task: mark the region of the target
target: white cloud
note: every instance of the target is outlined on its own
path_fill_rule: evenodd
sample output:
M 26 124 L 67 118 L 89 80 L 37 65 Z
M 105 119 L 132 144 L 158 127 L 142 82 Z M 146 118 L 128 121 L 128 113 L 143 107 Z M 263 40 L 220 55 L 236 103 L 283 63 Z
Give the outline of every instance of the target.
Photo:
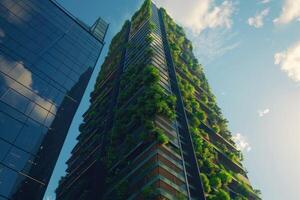
M 293 81 L 298 82 L 300 82 L 300 42 L 297 43 L 286 50 L 275 54 L 274 57 L 274 63 L 281 66 L 281 70 L 282 70 L 287 73 L 288 77 L 290 77 Z
M 226 96 L 228 94 L 225 92 L 221 92 L 222 97 L 223 96 Z
M 27 6 L 26 9 L 22 9 L 21 5 L 17 4 L 14 4 L 12 7 L 10 1 L 5 1 L 1 3 L 4 5 L 2 6 L 9 8 L 9 11 L 5 12 L 4 14 L 8 15 L 6 17 L 6 19 L 10 22 L 15 24 L 19 24 L 24 22 L 22 21 L 28 21 L 32 18 L 31 17 L 29 10 L 31 10 L 31 7 Z M 19 17 L 16 17 L 17 16 Z M 23 20 L 20 20 L 21 19 Z
M 261 0 L 260 3 L 265 4 L 270 3 L 272 1 L 270 0 Z
M 248 20 L 248 24 L 251 26 L 255 27 L 256 28 L 261 28 L 264 24 L 264 17 L 266 17 L 269 13 L 269 8 L 265 9 L 255 16 L 254 17 L 250 17 Z
M 31 114 L 33 118 L 39 121 L 43 121 L 46 118 L 48 113 L 45 109 L 50 110 L 52 105 L 48 100 L 43 98 L 36 94 L 37 93 L 32 92 L 33 90 L 32 86 L 33 82 L 32 78 L 32 74 L 29 70 L 25 68 L 23 62 L 19 62 L 9 61 L 5 60 L 5 57 L 0 56 L 1 60 L 5 63 L 1 66 L 1 71 L 2 71 L 9 74 L 11 73 L 15 76 L 13 76 L 14 80 L 8 77 L 5 77 L 5 81 L 7 85 L 8 86 L 13 89 L 19 92 L 23 95 L 32 100 L 41 107 L 39 108 L 41 109 L 34 109 L 32 113 Z M 18 104 L 20 100 L 18 99 L 10 99 L 11 102 L 17 105 Z M 52 108 L 52 112 L 56 112 L 56 107 Z M 12 69 L 11 65 L 15 67 Z
M 269 110 L 271 109 L 267 108 L 263 110 L 258 110 L 258 113 L 259 117 L 263 117 L 269 113 L 271 111 Z
M 233 135 L 233 139 L 236 144 L 238 150 L 242 151 L 246 151 L 247 152 L 251 151 L 252 148 L 251 148 L 250 144 L 249 144 L 244 136 L 241 135 L 243 134 L 237 133 L 234 137 Z
M 295 20 L 296 20 L 300 21 L 300 0 L 284 0 L 283 8 L 282 8 L 280 16 L 273 21 L 276 24 L 287 24 L 292 21 Z
M 177 22 L 188 28 L 197 34 L 201 33 L 205 29 L 209 28 L 211 29 L 221 27 L 226 28 L 230 28 L 232 25 L 232 16 L 234 12 L 234 6 L 232 1 L 226 0 L 220 4 L 216 4 L 214 0 L 184 0 L 186 1 L 178 0 L 168 0 L 170 1 L 162 0 L 156 0 L 157 4 L 166 8 L 170 15 L 175 18 Z
M 239 45 L 238 42 L 233 42 L 232 39 L 236 34 L 231 32 L 231 29 L 233 22 L 232 18 L 235 11 L 235 3 L 231 0 L 226 0 L 218 4 L 216 0 L 157 0 L 154 2 L 159 6 L 166 8 L 167 12 L 173 17 L 175 21 L 184 27 L 188 36 L 192 41 L 195 48 L 195 55 L 200 58 L 202 63 L 208 63 L 218 57 L 235 48 Z
M 213 60 L 217 57 L 221 57 L 222 56 L 229 51 L 230 51 L 236 48 L 240 45 L 240 43 L 234 40 L 238 33 L 234 33 L 230 30 L 225 29 L 211 30 L 211 29 L 205 31 L 198 35 L 190 34 L 188 34 L 189 38 L 193 41 L 194 51 L 195 55 L 200 58 L 206 62 L 206 64 Z

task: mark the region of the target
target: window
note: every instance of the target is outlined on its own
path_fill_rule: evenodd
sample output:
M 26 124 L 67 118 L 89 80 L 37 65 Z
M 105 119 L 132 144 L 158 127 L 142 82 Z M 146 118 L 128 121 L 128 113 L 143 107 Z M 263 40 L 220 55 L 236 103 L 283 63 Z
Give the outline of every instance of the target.
M 0 81 L 0 99 L 4 93 L 9 89 L 1 83 L 3 81 Z
M 0 137 L 7 141 L 12 142 L 14 141 L 23 125 L 19 122 L 15 120 L 9 116 L 1 112 L 0 113 L 0 126 L 1 128 Z
M 41 144 L 45 134 L 42 126 L 36 122 L 33 122 L 35 121 L 29 119 L 16 140 L 15 145 L 27 151 L 33 153 L 31 154 L 36 154 Z
M 29 100 L 15 91 L 11 89 L 10 89 L 2 96 L 1 100 L 6 103 L 10 105 L 18 110 L 22 112 L 25 112 L 26 109 L 28 104 L 29 104 Z
M 9 167 L 17 171 L 22 171 L 25 167 L 27 165 L 31 165 L 32 161 L 32 156 L 29 154 L 21 150 L 14 147 L 9 151 L 9 152 L 3 161 L 4 164 Z M 30 168 L 28 167 L 27 167 L 28 170 Z
M 11 147 L 12 146 L 8 143 L 0 139 L 0 160 L 3 160 L 7 153 Z
M 55 117 L 54 115 L 49 112 L 48 114 L 45 122 L 45 126 L 50 127 Z
M 48 113 L 48 111 L 40 106 L 36 104 L 33 110 L 30 115 L 31 118 L 42 124 L 43 124 Z
M 15 172 L 0 164 L 0 193 L 1 195 L 9 197 L 14 187 L 14 185 L 18 178 L 18 174 Z

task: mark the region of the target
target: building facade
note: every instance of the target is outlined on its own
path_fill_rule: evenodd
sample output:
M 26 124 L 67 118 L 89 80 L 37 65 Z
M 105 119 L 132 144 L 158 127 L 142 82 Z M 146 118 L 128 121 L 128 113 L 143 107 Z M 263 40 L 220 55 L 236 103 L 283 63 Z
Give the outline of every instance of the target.
M 227 126 L 227 122 L 222 115 L 214 96 L 211 92 L 202 67 L 194 56 L 192 44 L 186 37 L 183 29 L 172 20 L 164 9 L 159 9 L 150 0 L 146 0 L 140 10 L 135 13 L 131 20 L 126 22 L 120 32 L 114 37 L 91 96 L 91 106 L 84 115 L 84 122 L 80 127 L 80 134 L 78 138 L 78 143 L 73 150 L 71 158 L 67 161 L 68 167 L 66 176 L 62 178 L 56 193 L 58 199 L 103 199 L 107 200 L 130 199 L 157 199 L 240 200 L 255 200 L 260 198 L 250 184 L 245 170 L 241 163 L 242 157 L 241 153 L 236 147 Z
M 15 199 L 42 199 L 59 154 L 67 134 L 70 125 L 87 85 L 104 44 L 103 40 L 108 26 L 103 20 L 99 19 L 91 28 L 81 22 L 66 11 L 56 2 L 48 0 L 24 0 L 20 1 L 0 0 L 0 196 L 0 200 Z

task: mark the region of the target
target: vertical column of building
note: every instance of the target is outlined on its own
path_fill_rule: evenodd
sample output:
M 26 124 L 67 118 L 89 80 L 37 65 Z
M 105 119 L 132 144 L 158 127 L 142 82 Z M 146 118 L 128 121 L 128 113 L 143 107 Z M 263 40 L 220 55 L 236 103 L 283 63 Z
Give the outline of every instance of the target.
M 159 189 L 161 192 L 163 198 L 180 198 L 184 199 L 190 197 L 187 179 L 187 175 L 185 161 L 183 157 L 183 152 L 181 146 L 177 119 L 170 119 L 164 116 L 158 115 L 155 120 L 157 127 L 161 128 L 168 138 L 168 144 L 160 147 L 164 151 L 168 150 L 170 155 L 177 157 L 179 162 L 180 170 L 178 171 L 173 169 L 173 176 L 174 176 L 181 181 L 174 181 L 182 190 L 174 192 L 174 189 L 167 188 L 161 187 Z M 168 64 L 167 54 L 164 47 L 164 40 L 162 26 L 159 14 L 158 9 L 155 4 L 152 4 L 152 22 L 154 27 L 153 31 L 151 35 L 153 38 L 151 45 L 154 51 L 154 54 L 150 63 L 154 66 L 159 70 L 160 74 L 160 81 L 159 83 L 166 93 L 175 97 L 174 91 L 172 87 L 173 81 L 171 77 L 171 73 Z M 168 170 L 170 169 L 165 167 L 164 162 L 162 162 L 161 167 L 163 169 Z M 166 175 L 162 169 L 161 171 L 162 176 Z M 175 194 L 179 194 L 174 196 L 169 194 Z
M 185 172 L 178 140 L 175 116 L 175 103 L 176 99 L 173 95 L 171 88 L 168 70 L 166 62 L 157 8 L 150 1 L 146 1 L 142 8 L 132 17 L 130 36 L 128 44 L 126 59 L 124 65 L 124 73 L 121 82 L 121 89 L 118 102 L 115 132 L 112 135 L 112 147 L 109 156 L 115 158 L 106 160 L 109 165 L 109 173 L 107 181 L 107 190 L 104 195 L 104 199 L 184 199 L 188 197 Z
M 217 104 L 214 96 L 211 92 L 202 68 L 193 54 L 192 44 L 186 37 L 182 28 L 176 24 L 166 13 L 162 8 L 161 13 L 161 20 L 165 28 L 164 34 L 166 45 L 166 50 L 168 59 L 168 63 L 172 72 L 172 78 L 176 80 L 175 87 L 179 104 L 177 108 L 180 126 L 180 131 L 182 146 L 188 174 L 188 181 L 191 197 L 197 199 L 203 199 L 207 198 L 214 199 L 260 199 L 255 193 L 249 182 L 245 171 L 241 163 L 241 153 L 236 148 L 227 127 L 227 122 L 223 117 Z
M 172 91 L 176 94 L 177 100 L 177 113 L 178 130 L 180 145 L 183 153 L 182 158 L 183 156 L 185 171 L 187 175 L 187 182 L 189 194 L 189 198 L 195 199 L 199 199 L 204 200 L 205 196 L 200 176 L 200 172 L 195 154 L 194 147 L 191 136 L 189 130 L 188 122 L 186 114 L 184 108 L 181 92 L 179 88 L 175 70 L 172 56 L 170 50 L 167 35 L 165 28 L 165 24 L 162 11 L 160 9 L 160 21 L 163 32 L 163 36 L 164 46 L 166 54 L 167 59 L 168 67 L 170 74 L 172 85 Z
M 120 76 L 122 71 L 125 54 L 125 45 L 127 40 L 129 27 L 129 22 L 126 22 L 121 31 L 114 37 L 110 46 L 108 55 L 105 60 L 102 66 L 101 71 L 97 79 L 94 91 L 91 93 L 90 106 L 83 116 L 84 118 L 84 122 L 80 127 L 80 133 L 77 138 L 78 142 L 72 151 L 72 155 L 68 161 L 67 175 L 63 177 L 56 192 L 57 196 L 57 199 L 95 199 L 95 195 L 99 189 L 103 188 L 103 178 L 105 174 L 101 174 L 105 169 L 99 164 L 100 156 L 106 143 L 106 136 L 112 127 L 113 117 L 113 110 L 116 104 L 116 100 L 118 95 Z M 98 189 L 94 190 L 96 184 Z M 98 181 L 94 179 L 99 178 Z

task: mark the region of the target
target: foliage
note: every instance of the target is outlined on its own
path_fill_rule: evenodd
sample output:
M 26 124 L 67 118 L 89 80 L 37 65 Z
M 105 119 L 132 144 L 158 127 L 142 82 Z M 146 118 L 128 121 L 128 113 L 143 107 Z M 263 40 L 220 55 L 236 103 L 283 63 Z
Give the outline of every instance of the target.
M 210 182 L 212 187 L 217 189 L 221 188 L 222 184 L 222 182 L 220 178 L 215 175 L 210 178 Z
M 212 199 L 213 200 L 230 200 L 230 195 L 225 190 L 221 189 L 217 191 L 216 194 Z
M 218 175 L 219 179 L 220 178 L 222 182 L 222 184 L 227 185 L 232 182 L 232 178 L 231 174 L 226 171 L 223 169 L 221 169 Z
M 162 130 L 159 130 L 157 133 L 157 139 L 159 144 L 167 144 L 169 142 L 169 138 L 164 134 Z
M 145 0 L 141 8 L 132 16 L 131 21 L 132 21 L 131 32 L 135 32 L 142 23 L 146 20 L 150 18 L 152 14 L 152 10 L 151 7 L 152 3 L 151 0 Z
M 239 195 L 235 197 L 234 200 L 249 200 L 247 198 L 240 195 Z
M 166 29 L 168 42 L 170 49 L 172 58 L 176 71 L 176 76 L 189 122 L 189 130 L 191 134 L 194 145 L 195 151 L 201 171 L 206 174 L 205 178 L 201 175 L 202 181 L 209 199 L 216 200 L 222 199 L 223 200 L 230 199 L 229 193 L 225 191 L 232 181 L 232 175 L 220 163 L 217 155 L 219 150 L 220 150 L 234 161 L 239 163 L 241 158 L 239 151 L 230 151 L 226 142 L 219 142 L 210 139 L 210 130 L 209 133 L 200 128 L 202 124 L 212 128 L 214 133 L 219 134 L 233 145 L 232 137 L 228 129 L 228 121 L 223 117 L 220 109 L 217 105 L 215 96 L 212 93 L 202 67 L 198 62 L 193 53 L 193 48 L 191 42 L 186 37 L 183 29 L 174 22 L 172 18 L 168 16 L 165 10 L 161 9 Z M 246 191 L 244 186 L 244 195 L 247 196 Z M 213 192 L 210 188 L 214 188 Z M 213 145 L 210 144 L 211 141 Z
M 248 197 L 252 190 L 246 183 L 242 182 L 241 181 L 238 185 L 238 189 L 239 193 L 246 197 Z
M 179 200 L 188 200 L 188 198 L 184 195 L 182 193 L 178 193 L 176 196 L 176 199 Z
M 116 200 L 121 200 L 126 199 L 128 187 L 128 181 L 126 180 L 124 181 L 118 185 L 116 190 L 114 194 L 116 195 L 116 199 L 115 197 Z
M 156 195 L 155 192 L 155 188 L 153 186 L 149 186 L 145 188 L 144 188 L 141 193 L 144 200 L 150 200 L 154 199 Z
M 205 174 L 201 173 L 200 176 L 201 177 L 204 189 L 204 190 L 206 193 L 210 193 L 211 192 L 211 188 L 209 180 Z
M 216 124 L 215 123 L 212 127 L 215 132 L 219 134 L 220 132 L 220 127 Z

